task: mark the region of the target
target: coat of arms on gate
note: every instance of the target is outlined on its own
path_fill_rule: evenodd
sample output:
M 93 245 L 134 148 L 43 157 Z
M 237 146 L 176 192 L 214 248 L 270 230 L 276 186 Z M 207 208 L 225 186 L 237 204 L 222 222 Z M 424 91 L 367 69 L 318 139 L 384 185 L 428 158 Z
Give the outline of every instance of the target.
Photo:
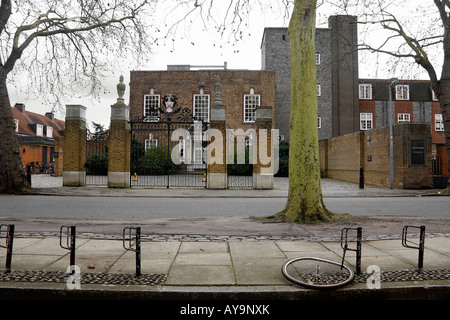
M 161 108 L 164 113 L 176 113 L 180 111 L 180 107 L 176 108 L 177 104 L 177 99 L 175 95 L 169 94 L 168 96 L 164 96 L 162 100 L 163 104 L 162 108 Z

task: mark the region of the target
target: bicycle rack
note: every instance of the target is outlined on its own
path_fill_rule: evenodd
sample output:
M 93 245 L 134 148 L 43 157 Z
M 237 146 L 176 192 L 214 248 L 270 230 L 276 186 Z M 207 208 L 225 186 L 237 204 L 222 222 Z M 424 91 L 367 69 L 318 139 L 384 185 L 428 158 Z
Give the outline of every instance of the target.
M 8 249 L 7 250 L 5 268 L 5 272 L 10 274 L 11 270 L 12 252 L 13 246 L 13 242 L 15 225 L 11 224 L 10 225 L 2 224 L 0 226 L 0 238 L 2 238 L 1 235 L 3 226 L 4 227 L 6 227 L 6 235 L 5 237 L 6 241 L 5 245 L 0 245 L 0 247 Z
M 362 230 L 361 226 L 356 228 L 346 228 L 342 229 L 341 234 L 341 247 L 343 250 L 343 254 L 342 258 L 341 269 L 344 264 L 345 255 L 347 250 L 354 251 L 356 252 L 356 268 L 355 272 L 358 276 L 361 272 L 361 248 L 362 234 Z M 356 249 L 352 249 L 348 247 L 348 231 L 350 230 L 356 230 L 357 234 L 357 240 Z M 345 240 L 345 244 L 343 244 L 343 240 Z
M 70 250 L 70 266 L 74 266 L 75 264 L 75 246 L 76 230 L 76 226 L 61 226 L 60 231 L 60 244 L 61 248 L 65 249 Z M 63 234 L 63 229 L 67 230 L 66 231 L 66 243 L 64 246 L 62 242 Z
M 402 245 L 407 248 L 417 249 L 419 250 L 418 259 L 418 269 L 422 271 L 423 265 L 424 248 L 425 236 L 425 226 L 404 226 L 403 230 L 402 231 Z M 412 246 L 407 244 L 407 234 L 408 228 L 416 228 L 420 229 L 420 235 L 419 246 Z
M 136 253 L 136 275 L 137 277 L 141 276 L 141 231 L 140 227 L 125 227 L 123 230 L 123 246 L 125 250 L 131 251 Z M 132 235 L 132 230 L 135 230 L 135 248 L 133 248 L 132 243 L 133 236 Z M 127 239 L 128 241 L 128 247 L 126 244 Z M 126 237 L 128 234 L 128 238 Z

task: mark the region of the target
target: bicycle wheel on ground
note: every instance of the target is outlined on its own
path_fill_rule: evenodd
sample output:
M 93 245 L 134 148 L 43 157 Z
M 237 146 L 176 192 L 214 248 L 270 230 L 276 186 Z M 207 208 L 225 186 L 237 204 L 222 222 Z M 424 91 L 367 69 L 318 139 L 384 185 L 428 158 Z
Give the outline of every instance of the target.
M 355 275 L 352 269 L 345 265 L 341 265 L 340 263 L 324 259 L 312 257 L 299 257 L 286 262 L 282 267 L 282 275 L 289 281 L 307 288 L 316 289 L 335 289 L 350 284 L 354 279 Z

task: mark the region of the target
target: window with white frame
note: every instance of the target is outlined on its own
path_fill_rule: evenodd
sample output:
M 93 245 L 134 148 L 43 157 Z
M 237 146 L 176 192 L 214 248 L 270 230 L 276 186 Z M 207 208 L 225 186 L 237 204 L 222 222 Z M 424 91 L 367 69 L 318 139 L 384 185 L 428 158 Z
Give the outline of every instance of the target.
M 199 94 L 195 94 L 194 97 L 194 105 L 193 114 L 194 120 L 209 122 L 210 106 L 210 95 L 201 93 Z
M 360 113 L 360 130 L 368 130 L 373 129 L 373 117 L 372 113 Z
M 444 126 L 442 114 L 435 114 L 435 131 L 444 131 Z
M 317 95 L 318 97 L 321 96 L 321 85 L 319 84 L 317 84 Z
M 320 129 L 322 125 L 321 117 L 319 115 L 318 117 L 318 128 Z
M 43 125 L 41 124 L 36 124 L 36 135 L 39 136 L 43 136 Z
M 395 88 L 396 100 L 409 100 L 409 85 L 397 85 Z
M 398 113 L 398 123 L 405 122 L 410 122 L 410 114 L 408 113 Z
M 316 53 L 315 55 L 316 61 L 316 65 L 320 65 L 321 61 L 321 57 L 319 53 Z
M 256 108 L 260 106 L 260 95 L 254 93 L 253 88 L 250 93 L 251 94 L 245 94 L 244 97 L 244 122 L 254 122 L 256 119 Z
M 15 127 L 15 132 L 19 132 L 19 120 L 18 119 L 14 119 Z
M 158 94 L 154 94 L 152 88 L 151 93 L 152 94 L 144 95 L 144 117 L 147 121 L 152 122 L 158 122 L 160 118 L 160 95 Z
M 359 97 L 360 99 L 364 99 L 368 100 L 372 99 L 372 84 L 360 84 L 359 87 Z
M 149 135 L 149 138 L 145 140 L 145 150 L 146 152 L 151 149 L 157 148 L 158 144 L 158 140 L 153 138 L 153 136 L 151 132 Z
M 53 138 L 53 128 L 51 126 L 47 126 L 46 129 L 46 136 L 49 138 Z

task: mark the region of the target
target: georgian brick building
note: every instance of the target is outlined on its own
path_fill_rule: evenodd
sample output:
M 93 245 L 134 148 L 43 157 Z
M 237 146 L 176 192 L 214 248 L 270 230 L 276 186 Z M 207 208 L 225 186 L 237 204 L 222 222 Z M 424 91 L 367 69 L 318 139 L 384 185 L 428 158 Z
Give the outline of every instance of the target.
M 226 108 L 226 118 L 229 128 L 236 129 L 241 128 L 245 130 L 252 128 L 255 120 L 255 107 L 260 106 L 275 106 L 275 73 L 268 71 L 215 70 L 190 70 L 190 66 L 178 66 L 179 71 L 173 71 L 174 66 L 169 66 L 167 71 L 131 71 L 130 76 L 130 119 L 147 118 L 156 123 L 161 115 L 160 110 L 163 104 L 163 98 L 169 96 L 176 97 L 177 107 L 184 109 L 187 114 L 187 119 L 209 121 L 211 107 L 215 100 L 214 87 L 218 77 L 223 88 L 221 99 L 222 103 Z M 273 109 L 273 118 L 276 113 Z

